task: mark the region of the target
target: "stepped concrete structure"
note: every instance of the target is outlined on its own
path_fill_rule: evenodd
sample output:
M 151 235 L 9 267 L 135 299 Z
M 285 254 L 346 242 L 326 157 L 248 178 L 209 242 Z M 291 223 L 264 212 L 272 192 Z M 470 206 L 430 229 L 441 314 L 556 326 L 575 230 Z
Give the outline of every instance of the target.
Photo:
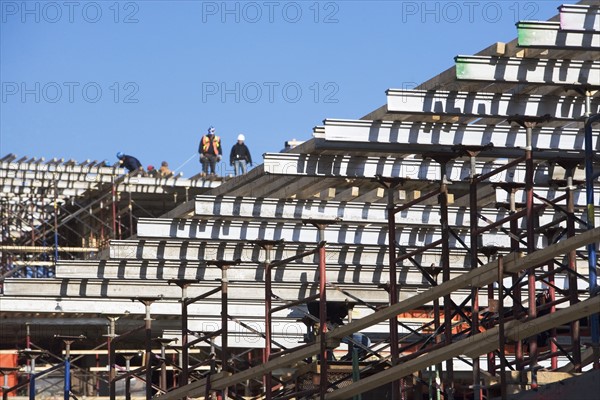
M 4 395 L 46 395 L 172 399 L 191 398 L 451 399 L 528 398 L 526 393 L 571 377 L 587 383 L 600 366 L 598 262 L 600 235 L 600 177 L 598 113 L 600 109 L 600 8 L 591 1 L 563 5 L 552 21 L 519 21 L 516 41 L 496 44 L 473 56 L 457 55 L 454 67 L 411 90 L 388 88 L 385 105 L 359 119 L 326 119 L 312 130 L 312 138 L 282 153 L 266 153 L 262 164 L 242 176 L 225 179 L 139 177 L 95 161 L 36 160 L 8 155 L 0 160 L 2 244 L 0 309 Z M 598 391 L 568 383 L 575 398 L 592 398 Z M 561 391 L 544 390 L 545 399 L 564 398 Z

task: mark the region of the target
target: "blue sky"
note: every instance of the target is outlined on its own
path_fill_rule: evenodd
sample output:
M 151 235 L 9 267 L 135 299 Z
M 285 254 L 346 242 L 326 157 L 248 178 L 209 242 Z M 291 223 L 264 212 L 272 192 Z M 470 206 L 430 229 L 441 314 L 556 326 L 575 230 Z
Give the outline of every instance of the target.
M 20 156 L 114 161 L 117 150 L 138 157 L 144 166 L 165 160 L 189 177 L 200 171 L 196 153 L 199 139 L 214 124 L 227 156 L 239 133 L 244 133 L 256 164 L 261 162 L 263 153 L 280 151 L 287 139 L 309 140 L 313 128 L 327 118 L 357 119 L 385 103 L 385 89 L 415 86 L 450 67 L 457 54 L 473 54 L 495 42 L 514 39 L 517 20 L 545 20 L 556 14 L 558 5 L 571 1 L 194 1 L 0 1 L 0 79 L 2 86 L 0 109 L 0 154 L 15 153 Z

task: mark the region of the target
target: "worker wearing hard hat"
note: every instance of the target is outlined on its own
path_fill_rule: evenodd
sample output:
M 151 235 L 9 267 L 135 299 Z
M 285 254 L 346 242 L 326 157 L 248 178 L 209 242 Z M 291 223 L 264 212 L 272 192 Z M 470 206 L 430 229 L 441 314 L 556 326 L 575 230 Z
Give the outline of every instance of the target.
M 200 142 L 198 151 L 200 154 L 200 160 L 203 170 L 202 175 L 206 176 L 210 170 L 211 176 L 214 176 L 216 171 L 216 163 L 221 160 L 222 151 L 220 137 L 215 135 L 215 127 L 210 126 L 206 135 L 203 136 Z
M 247 170 L 247 164 L 252 165 L 252 161 L 249 149 L 245 144 L 245 137 L 243 134 L 239 134 L 237 138 L 237 143 L 232 147 L 230 155 L 230 165 L 234 167 L 234 173 L 237 177 L 237 175 L 245 174 Z
M 138 159 L 132 156 L 123 154 L 122 152 L 117 152 L 116 156 L 119 160 L 118 164 L 126 168 L 131 175 L 142 174 L 143 176 L 144 172 L 142 165 Z

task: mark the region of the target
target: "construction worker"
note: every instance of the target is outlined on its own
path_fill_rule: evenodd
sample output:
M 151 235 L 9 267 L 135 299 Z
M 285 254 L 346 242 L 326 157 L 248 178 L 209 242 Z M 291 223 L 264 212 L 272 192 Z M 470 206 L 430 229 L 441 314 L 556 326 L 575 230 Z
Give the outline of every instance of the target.
M 148 165 L 147 168 L 147 175 L 150 177 L 158 177 L 158 173 L 154 166 L 152 165 Z
M 169 166 L 167 162 L 166 161 L 162 161 L 161 166 L 158 171 L 158 175 L 159 177 L 168 178 L 173 176 L 173 172 L 169 169 Z
M 210 126 L 206 135 L 203 136 L 200 142 L 198 150 L 200 157 L 200 161 L 202 164 L 202 176 L 206 176 L 208 174 L 210 166 L 210 174 L 214 177 L 216 170 L 216 162 L 221 161 L 222 151 L 220 137 L 216 136 L 214 127 Z
M 126 168 L 130 174 L 135 175 L 140 174 L 144 175 L 144 170 L 140 161 L 136 158 L 132 156 L 126 155 L 121 152 L 117 152 L 116 156 L 119 160 L 119 164 Z
M 247 164 L 252 165 L 252 161 L 250 153 L 248 147 L 244 144 L 245 138 L 244 134 L 239 134 L 237 138 L 237 143 L 232 147 L 230 155 L 230 165 L 234 167 L 234 172 L 235 176 L 245 174 L 247 170 Z

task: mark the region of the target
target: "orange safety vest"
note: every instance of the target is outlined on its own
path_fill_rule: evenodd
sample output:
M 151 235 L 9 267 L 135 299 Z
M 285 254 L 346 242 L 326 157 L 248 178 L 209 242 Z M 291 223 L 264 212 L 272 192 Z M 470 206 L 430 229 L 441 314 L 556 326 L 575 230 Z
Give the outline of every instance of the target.
M 208 136 L 209 135 L 204 135 L 202 139 L 202 152 L 205 153 L 207 152 L 210 146 L 210 140 Z M 218 148 L 220 144 L 220 138 L 214 134 L 213 139 L 213 147 L 215 154 L 215 155 L 219 155 Z

